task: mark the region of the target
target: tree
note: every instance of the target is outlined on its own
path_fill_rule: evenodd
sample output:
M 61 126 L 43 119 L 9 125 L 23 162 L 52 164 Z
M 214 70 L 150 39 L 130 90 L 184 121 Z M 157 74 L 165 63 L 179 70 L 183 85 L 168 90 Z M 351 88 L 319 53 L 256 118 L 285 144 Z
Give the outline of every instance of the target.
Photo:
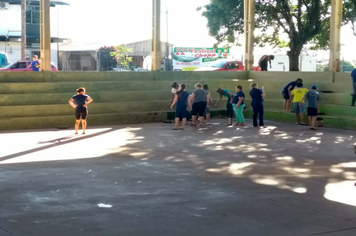
M 355 65 L 351 62 L 342 60 L 340 63 L 340 71 L 343 72 L 351 72 L 355 67 Z M 323 72 L 324 71 L 329 71 L 329 67 L 330 66 L 326 65 L 325 64 Z
M 326 48 L 329 40 L 325 40 L 325 36 L 329 31 L 330 12 L 327 10 L 331 0 L 256 0 L 256 27 L 260 32 L 255 38 L 255 43 L 260 46 L 264 46 L 267 43 L 276 47 L 290 47 L 288 54 L 290 63 L 290 71 L 299 71 L 299 56 L 304 45 L 308 43 L 315 48 Z M 202 15 L 207 18 L 210 35 L 214 36 L 219 43 L 227 40 L 232 43 L 237 43 L 239 34 L 243 33 L 244 16 L 243 0 L 211 0 L 210 4 L 198 9 L 199 10 L 203 9 Z M 289 41 L 283 41 L 279 35 L 284 34 L 288 35 Z
M 126 45 L 123 44 L 121 45 L 113 47 L 116 49 L 114 51 L 109 54 L 113 57 L 114 57 L 117 62 L 117 64 L 121 65 L 122 68 L 128 69 L 130 61 L 131 63 L 132 61 L 132 57 L 128 57 L 128 53 L 132 53 L 132 49 L 131 48 L 127 48 Z
M 110 53 L 115 52 L 115 48 L 113 46 L 109 47 L 105 46 L 103 47 L 101 47 L 98 52 L 99 66 L 100 66 L 99 70 L 102 71 L 112 71 L 117 65 L 117 61 L 114 59 L 116 58 L 110 55 L 112 54 Z
M 355 37 L 356 35 L 356 0 L 344 0 L 343 3 L 343 22 L 344 24 L 348 24 L 349 23 Z

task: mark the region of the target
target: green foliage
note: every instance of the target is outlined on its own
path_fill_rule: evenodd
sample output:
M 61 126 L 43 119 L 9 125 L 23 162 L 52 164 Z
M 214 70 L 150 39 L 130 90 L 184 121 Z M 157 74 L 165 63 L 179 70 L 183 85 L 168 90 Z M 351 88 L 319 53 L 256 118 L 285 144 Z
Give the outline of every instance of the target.
M 99 61 L 100 71 L 112 71 L 117 65 L 117 61 L 114 59 L 116 58 L 110 55 L 112 54 L 110 53 L 115 52 L 115 48 L 113 46 L 109 47 L 106 46 L 102 47 L 98 50 L 98 57 Z
M 115 50 L 109 54 L 113 57 L 114 57 L 118 64 L 121 65 L 122 68 L 128 69 L 129 65 L 132 61 L 132 57 L 127 57 L 128 53 L 132 53 L 132 49 L 131 48 L 127 48 L 126 45 L 122 44 L 123 45 L 115 46 L 114 48 Z
M 353 32 L 354 36 L 356 36 L 356 0 L 344 0 L 343 3 L 343 24 L 347 24 L 349 23 Z
M 351 72 L 355 67 L 355 65 L 351 62 L 342 60 L 340 63 L 340 71 L 343 72 Z M 324 65 L 324 70 L 322 71 L 329 71 L 329 67 L 328 65 Z
M 261 34 L 255 35 L 255 43 L 262 47 L 268 44 L 277 47 L 289 47 L 290 70 L 298 70 L 299 66 L 299 55 L 304 45 L 308 43 L 312 43 L 314 48 L 325 48 L 329 41 L 325 40 L 328 31 L 328 22 L 330 18 L 328 1 L 314 0 L 299 0 L 295 1 L 285 0 L 256 0 L 256 26 L 259 30 Z M 243 0 L 212 0 L 209 4 L 204 6 L 202 15 L 208 19 L 208 26 L 210 34 L 216 38 L 218 42 L 237 40 L 239 35 L 244 32 L 244 15 Z M 289 37 L 289 41 L 285 41 L 280 38 L 283 33 Z

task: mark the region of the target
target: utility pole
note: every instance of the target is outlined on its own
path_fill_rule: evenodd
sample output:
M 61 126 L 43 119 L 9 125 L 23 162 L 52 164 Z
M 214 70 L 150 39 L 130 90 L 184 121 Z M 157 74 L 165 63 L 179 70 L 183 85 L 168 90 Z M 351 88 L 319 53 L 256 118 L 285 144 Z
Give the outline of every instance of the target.
M 169 34 L 168 29 L 169 31 L 168 22 L 168 7 L 166 10 L 166 31 L 167 35 L 166 48 L 166 57 L 168 60 L 169 56 L 169 42 L 168 37 L 169 39 Z
M 26 44 L 27 46 L 26 40 L 27 42 L 26 33 L 26 17 L 27 5 L 26 0 L 21 0 L 21 60 L 26 60 Z
M 342 0 L 331 0 L 331 8 L 330 29 L 330 52 L 329 67 L 329 71 L 338 72 L 340 72 L 340 57 L 341 45 L 340 41 L 341 35 L 341 29 L 342 17 L 343 9 Z
M 245 40 L 245 71 L 248 71 L 253 70 L 253 62 L 254 56 L 253 58 L 254 43 L 255 13 L 255 0 L 244 0 L 244 20 Z
M 51 71 L 51 47 L 50 26 L 50 0 L 40 0 L 40 34 L 41 64 L 41 70 L 44 71 Z
M 157 71 L 161 69 L 161 51 L 160 26 L 161 24 L 160 19 L 160 15 L 161 1 L 159 0 L 152 0 L 153 9 L 152 12 L 152 47 L 151 51 L 152 61 L 152 71 Z

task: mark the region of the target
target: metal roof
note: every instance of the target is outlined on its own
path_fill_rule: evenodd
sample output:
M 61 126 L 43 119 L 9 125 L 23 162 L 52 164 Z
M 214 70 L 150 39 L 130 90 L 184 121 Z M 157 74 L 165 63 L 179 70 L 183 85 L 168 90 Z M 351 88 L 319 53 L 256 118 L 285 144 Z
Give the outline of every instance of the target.
M 62 5 L 71 5 L 68 2 L 64 1 L 50 0 L 50 2 L 51 6 Z M 8 2 L 10 4 L 17 5 L 21 5 L 21 0 L 0 0 L 0 2 Z M 40 0 L 26 0 L 27 2 L 27 4 L 34 5 L 40 5 Z

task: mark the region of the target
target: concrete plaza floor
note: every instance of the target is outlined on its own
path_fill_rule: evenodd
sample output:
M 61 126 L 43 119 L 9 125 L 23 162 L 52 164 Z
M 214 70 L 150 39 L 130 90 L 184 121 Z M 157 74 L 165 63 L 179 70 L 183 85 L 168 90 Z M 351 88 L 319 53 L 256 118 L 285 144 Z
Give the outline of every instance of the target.
M 143 235 L 162 236 L 182 235 L 203 236 L 229 235 L 248 236 L 281 236 L 318 235 L 335 236 L 356 235 L 356 158 L 353 147 L 355 141 L 354 132 L 323 128 L 311 132 L 307 127 L 268 122 L 268 128 L 260 130 L 252 127 L 240 128 L 226 127 L 226 120 L 215 120 L 211 128 L 188 128 L 183 131 L 172 131 L 170 124 L 159 123 L 108 127 L 89 127 L 86 135 L 73 136 L 73 130 L 45 130 L 0 132 L 0 236 L 100 236 L 139 236 Z

